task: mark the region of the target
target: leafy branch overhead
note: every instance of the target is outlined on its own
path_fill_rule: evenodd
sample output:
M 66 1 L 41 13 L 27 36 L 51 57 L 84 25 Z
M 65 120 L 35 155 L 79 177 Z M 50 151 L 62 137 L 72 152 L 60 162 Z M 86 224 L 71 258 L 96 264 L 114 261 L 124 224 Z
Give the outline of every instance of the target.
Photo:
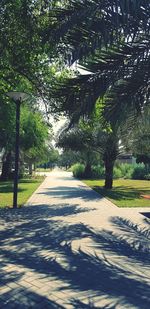
M 110 91 L 114 92 L 120 81 L 124 80 L 129 84 L 135 81 L 136 88 L 129 87 L 129 95 L 132 106 L 137 105 L 133 102 L 138 100 L 138 109 L 148 100 L 149 66 L 149 2 L 142 0 L 110 0 L 103 1 L 99 0 L 38 1 L 29 0 L 25 1 L 2 0 L 0 12 L 0 52 L 1 58 L 0 62 L 1 76 L 0 90 L 5 93 L 4 86 L 7 82 L 7 88 L 17 87 L 18 80 L 23 79 L 29 82 L 31 91 L 40 96 L 47 104 L 49 112 L 67 111 L 71 116 L 72 112 L 76 120 L 80 115 L 89 114 L 93 108 L 97 98 L 102 97 Z M 62 82 L 57 73 L 76 61 L 85 67 L 90 72 L 88 76 L 77 76 L 76 78 Z M 115 103 L 111 102 L 111 106 L 115 109 Z M 123 98 L 124 104 L 126 104 L 126 97 Z
M 77 121 L 82 116 L 90 114 L 94 107 L 97 99 L 100 97 L 105 97 L 105 113 L 112 119 L 117 112 L 118 118 L 127 107 L 131 111 L 141 111 L 144 105 L 149 103 L 149 67 L 150 61 L 149 42 L 149 5 L 147 1 L 121 1 L 68 1 L 68 6 L 70 9 L 70 15 L 67 15 L 67 10 L 63 9 L 60 11 L 64 14 L 63 25 L 58 25 L 59 31 L 65 50 L 67 45 L 67 59 L 70 59 L 70 63 L 77 61 L 87 70 L 89 74 L 83 75 L 78 75 L 74 78 L 65 80 L 52 91 L 52 95 L 58 100 L 57 109 L 64 110 L 72 117 L 72 121 Z M 57 26 L 53 33 L 54 37 L 57 32 Z M 61 50 L 62 45 L 60 41 L 58 46 Z M 56 14 L 59 21 L 60 14 Z
M 124 37 L 128 41 L 134 41 L 142 33 L 148 36 L 149 28 L 148 24 L 149 18 L 149 4 L 147 1 L 129 0 L 107 0 L 105 1 L 87 0 L 71 1 L 66 1 L 66 6 L 63 6 L 58 9 L 53 9 L 53 14 L 55 22 L 53 27 L 49 27 L 45 33 L 45 41 L 60 42 L 60 51 L 62 47 L 61 40 L 70 47 L 69 51 L 72 56 L 72 62 L 86 56 L 102 46 L 110 46 L 115 43 L 119 43 Z

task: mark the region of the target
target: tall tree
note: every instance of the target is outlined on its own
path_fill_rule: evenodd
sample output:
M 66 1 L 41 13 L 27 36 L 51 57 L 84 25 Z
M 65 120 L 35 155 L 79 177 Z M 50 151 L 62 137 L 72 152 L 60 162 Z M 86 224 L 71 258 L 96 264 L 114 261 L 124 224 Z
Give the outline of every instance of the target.
M 52 130 L 46 124 L 42 116 L 39 112 L 35 111 L 33 112 L 29 107 L 24 105 L 21 109 L 20 130 L 20 160 L 22 157 L 22 161 L 28 163 L 30 171 L 30 174 L 32 174 L 32 165 L 33 163 L 42 161 L 43 158 L 47 156 L 48 146 L 52 138 Z M 1 179 L 6 180 L 10 177 L 11 172 L 14 159 L 15 130 L 15 114 L 14 109 L 13 111 L 14 106 L 12 104 L 12 110 L 13 110 L 12 115 L 5 115 L 8 117 L 8 122 L 6 122 L 6 128 L 2 125 L 2 134 L 3 132 L 1 143 L 1 149 L 3 152 L 2 166 L 2 170 Z M 12 121 L 9 123 L 10 119 Z M 11 109 L 8 111 L 11 112 Z
M 22 107 L 21 120 L 21 126 L 20 143 L 21 149 L 23 152 L 24 156 L 24 160 L 29 166 L 29 172 L 31 176 L 32 174 L 32 165 L 35 163 L 39 163 L 45 159 L 46 159 L 48 151 L 48 142 L 49 144 L 52 138 L 52 128 L 50 131 L 50 129 L 46 124 L 42 116 L 39 112 L 36 112 L 32 113 L 29 108 L 28 109 L 25 105 L 23 109 Z
M 132 152 L 136 159 L 137 163 L 144 163 L 148 173 L 150 169 L 150 108 L 146 108 L 146 110 L 137 118 L 134 126 L 132 130 L 130 130 L 130 137 L 127 144 L 128 147 Z

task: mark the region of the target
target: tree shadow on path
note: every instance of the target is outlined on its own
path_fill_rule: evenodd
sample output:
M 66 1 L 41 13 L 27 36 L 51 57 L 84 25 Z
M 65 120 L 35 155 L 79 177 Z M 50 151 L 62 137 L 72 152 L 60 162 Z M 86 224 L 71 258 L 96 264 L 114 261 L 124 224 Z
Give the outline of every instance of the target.
M 53 220 L 53 217 L 49 218 L 48 214 L 51 210 L 47 210 L 48 206 L 33 206 L 14 211 L 10 210 L 0 212 L 2 227 L 0 236 L 1 246 L 1 258 L 3 261 L 1 269 L 1 287 L 7 287 L 0 299 L 1 307 L 6 306 L 9 308 L 9 304 L 16 306 L 16 302 L 21 304 L 23 308 L 67 308 L 68 301 L 74 308 L 119 308 L 127 308 L 150 309 L 150 301 L 149 297 L 150 287 L 149 275 L 150 253 L 149 249 L 150 243 L 150 234 L 148 224 L 143 230 L 131 222 L 119 217 L 113 217 L 111 221 L 116 228 L 116 232 L 111 232 L 107 230 L 98 231 L 82 224 L 70 224 L 65 222 L 65 220 Z M 31 274 L 36 277 L 30 283 L 37 286 L 37 291 L 25 286 L 26 278 L 30 278 Z M 74 248 L 74 241 L 79 241 L 78 250 Z M 18 293 L 16 287 L 9 288 L 13 282 L 18 286 Z M 89 244 L 84 247 L 83 244 L 89 239 Z M 47 290 L 43 296 L 42 292 L 46 286 Z M 18 299 L 14 299 L 14 294 L 18 295 Z M 56 295 L 60 295 L 56 299 L 52 298 Z M 65 208 L 66 204 L 61 206 Z
M 79 185 L 81 186 L 75 187 L 60 186 L 52 188 L 47 188 L 46 191 L 45 191 L 38 193 L 38 194 L 50 196 L 54 198 L 69 199 L 81 198 L 82 200 L 89 201 L 93 202 L 91 201 L 99 200 L 103 197 L 98 193 L 93 190 L 92 190 L 85 186 Z

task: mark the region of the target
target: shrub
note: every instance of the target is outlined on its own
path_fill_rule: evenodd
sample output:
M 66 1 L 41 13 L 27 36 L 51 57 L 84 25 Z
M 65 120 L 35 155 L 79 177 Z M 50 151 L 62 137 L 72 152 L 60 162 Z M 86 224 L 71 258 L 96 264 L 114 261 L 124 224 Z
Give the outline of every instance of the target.
M 122 163 L 121 165 L 117 164 L 114 168 L 114 172 L 113 177 L 114 179 L 119 178 L 131 179 L 146 180 L 150 180 L 150 171 L 149 171 L 145 168 L 144 164 L 132 164 Z
M 115 179 L 122 178 L 129 179 L 150 180 L 150 172 L 145 168 L 144 164 L 133 164 L 121 163 L 123 164 L 119 164 L 115 165 L 113 172 L 113 178 Z M 80 163 L 77 163 L 73 165 L 70 170 L 73 172 L 73 176 L 77 178 L 85 178 L 85 165 Z M 91 177 L 89 177 L 87 178 L 98 179 L 105 178 L 105 170 L 103 166 L 101 165 L 93 165 L 92 168 L 92 172 Z
M 72 172 L 73 172 L 73 176 L 79 178 L 84 178 L 84 175 L 85 165 L 80 163 L 78 163 L 74 164 L 71 168 Z
M 99 165 L 95 166 L 92 166 L 92 177 L 95 178 L 104 178 L 105 176 L 105 170 L 103 166 Z
M 148 175 L 147 173 L 144 177 L 145 180 L 150 180 L 150 172 Z
M 121 172 L 121 177 L 128 179 L 131 179 L 132 178 L 132 174 L 135 167 L 135 165 L 126 163 L 123 163 L 118 166 Z
M 121 170 L 119 168 L 115 167 L 114 166 L 113 174 L 113 178 L 115 179 L 123 177 L 122 176 Z
M 85 165 L 80 163 L 77 163 L 72 166 L 71 165 L 70 171 L 74 172 L 73 173 L 73 176 L 79 178 L 84 178 L 86 177 L 85 172 Z M 104 167 L 103 167 L 100 165 L 96 165 L 92 166 L 92 172 L 90 177 L 87 178 L 97 178 L 101 179 L 99 178 L 104 178 L 105 174 L 105 172 Z
M 146 170 L 143 164 L 138 164 L 134 169 L 133 173 L 132 174 L 132 179 L 135 179 L 144 180 L 146 175 Z
M 148 174 L 143 164 L 130 164 L 126 163 L 118 164 L 118 162 L 116 166 L 115 164 L 114 173 L 114 179 L 117 178 L 134 179 L 145 179 L 146 174 Z

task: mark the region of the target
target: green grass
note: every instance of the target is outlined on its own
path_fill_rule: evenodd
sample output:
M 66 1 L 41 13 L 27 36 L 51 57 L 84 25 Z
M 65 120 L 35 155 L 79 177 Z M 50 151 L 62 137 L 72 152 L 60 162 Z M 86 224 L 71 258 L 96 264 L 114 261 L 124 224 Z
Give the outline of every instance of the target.
M 36 168 L 36 172 L 51 172 L 52 170 L 52 168 L 45 168 L 47 169 L 43 168 Z
M 133 180 L 117 179 L 119 180 L 114 180 L 113 185 L 113 189 L 109 190 L 103 188 L 104 184 L 104 180 L 83 180 L 83 182 L 87 184 L 90 187 L 107 198 L 119 207 L 146 207 L 150 206 L 150 200 L 142 198 L 141 195 L 150 195 L 150 181 L 140 180 Z
M 29 198 L 32 194 L 38 187 L 42 182 L 44 178 L 42 177 L 38 177 L 34 179 L 22 179 L 19 181 L 18 192 L 18 205 L 19 207 L 23 205 Z M 13 193 L 13 183 L 12 181 L 8 181 L 4 182 L 0 181 L 0 208 L 3 207 L 12 207 Z

